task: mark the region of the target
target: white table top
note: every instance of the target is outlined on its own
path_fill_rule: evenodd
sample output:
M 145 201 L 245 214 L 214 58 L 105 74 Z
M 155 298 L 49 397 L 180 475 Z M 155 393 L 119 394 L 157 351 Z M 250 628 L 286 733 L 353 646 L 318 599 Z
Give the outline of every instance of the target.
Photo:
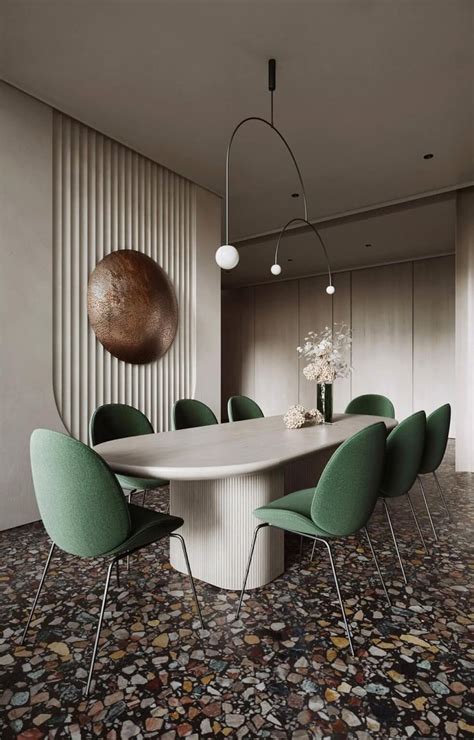
M 254 473 L 277 467 L 288 462 L 322 450 L 337 446 L 353 434 L 375 422 L 383 421 L 389 430 L 397 425 L 396 420 L 374 416 L 337 414 L 331 425 L 318 425 L 295 430 L 288 430 L 284 427 L 282 415 L 183 430 L 118 439 L 95 446 L 96 452 L 101 455 L 115 472 L 140 477 L 150 477 L 171 480 L 207 480 Z

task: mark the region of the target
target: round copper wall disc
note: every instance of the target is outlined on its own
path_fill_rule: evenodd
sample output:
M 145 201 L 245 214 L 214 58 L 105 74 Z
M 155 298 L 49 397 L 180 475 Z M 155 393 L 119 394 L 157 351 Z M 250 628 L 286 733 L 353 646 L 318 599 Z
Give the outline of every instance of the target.
M 173 285 L 165 272 L 153 259 L 135 250 L 120 250 L 111 253 L 99 262 L 89 277 L 88 290 L 88 314 L 90 323 L 100 343 L 113 355 L 119 359 L 132 364 L 144 364 L 161 357 L 167 352 L 175 338 L 178 322 L 178 305 Z

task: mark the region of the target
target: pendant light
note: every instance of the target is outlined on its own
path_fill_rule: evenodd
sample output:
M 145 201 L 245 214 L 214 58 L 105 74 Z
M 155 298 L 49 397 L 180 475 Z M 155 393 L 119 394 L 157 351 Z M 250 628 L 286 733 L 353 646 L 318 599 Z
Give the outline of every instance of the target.
M 243 119 L 237 124 L 232 133 L 227 147 L 226 158 L 225 185 L 225 244 L 219 247 L 216 252 L 215 258 L 218 265 L 221 269 L 228 270 L 234 269 L 239 264 L 239 252 L 229 241 L 229 211 L 230 189 L 230 158 L 232 146 L 235 136 L 241 127 L 250 122 L 256 122 L 263 124 L 277 134 L 288 152 L 296 170 L 300 184 L 304 213 L 303 218 L 291 219 L 283 228 L 278 238 L 275 255 L 275 260 L 270 272 L 275 276 L 281 274 L 281 266 L 277 263 L 279 245 L 282 237 L 288 227 L 295 222 L 302 222 L 311 228 L 316 235 L 323 249 L 327 263 L 329 283 L 326 289 L 328 294 L 332 294 L 336 291 L 332 284 L 331 273 L 327 252 L 321 236 L 314 225 L 308 221 L 308 214 L 306 192 L 300 169 L 290 146 L 283 135 L 274 125 L 273 104 L 273 95 L 276 88 L 276 59 L 270 59 L 268 63 L 268 88 L 270 92 L 270 120 L 260 117 L 251 116 Z
M 328 275 L 328 284 L 325 291 L 330 295 L 335 294 L 335 288 L 332 282 L 332 276 L 327 251 L 324 243 L 316 227 L 309 220 L 302 218 L 293 218 L 285 224 L 280 233 L 277 242 L 275 252 L 274 263 L 271 267 L 271 273 L 276 276 L 281 275 L 282 269 L 278 261 L 278 253 L 281 240 L 288 227 L 295 223 L 302 223 L 309 227 L 318 239 L 324 253 Z

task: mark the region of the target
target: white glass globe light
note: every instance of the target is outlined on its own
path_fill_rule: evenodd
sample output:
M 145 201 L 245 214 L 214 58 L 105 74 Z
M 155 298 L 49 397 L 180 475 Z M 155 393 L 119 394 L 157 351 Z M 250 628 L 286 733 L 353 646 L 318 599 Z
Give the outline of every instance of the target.
M 215 255 L 216 263 L 221 269 L 230 270 L 234 268 L 238 265 L 239 261 L 239 252 L 234 246 L 227 244 L 228 245 L 223 245 L 218 248 Z
M 281 274 L 282 269 L 280 265 L 276 263 L 271 266 L 271 273 L 276 276 Z
M 326 290 L 327 294 L 331 295 L 335 293 L 335 287 L 331 284 L 327 286 Z

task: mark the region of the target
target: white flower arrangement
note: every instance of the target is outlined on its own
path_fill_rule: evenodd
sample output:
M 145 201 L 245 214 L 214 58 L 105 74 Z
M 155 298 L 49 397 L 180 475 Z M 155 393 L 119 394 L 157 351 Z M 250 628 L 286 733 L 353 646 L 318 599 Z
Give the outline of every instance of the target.
M 352 339 L 349 327 L 341 323 L 334 325 L 333 329 L 326 326 L 322 332 L 309 332 L 305 338 L 303 346 L 297 347 L 297 351 L 301 359 L 307 360 L 308 364 L 303 368 L 303 374 L 308 380 L 320 383 L 333 383 L 335 379 L 347 377 L 352 370 L 347 358 Z
M 320 411 L 316 409 L 312 409 L 308 411 L 301 405 L 294 405 L 287 411 L 283 418 L 284 424 L 287 429 L 297 429 L 307 425 L 323 423 L 324 419 Z

